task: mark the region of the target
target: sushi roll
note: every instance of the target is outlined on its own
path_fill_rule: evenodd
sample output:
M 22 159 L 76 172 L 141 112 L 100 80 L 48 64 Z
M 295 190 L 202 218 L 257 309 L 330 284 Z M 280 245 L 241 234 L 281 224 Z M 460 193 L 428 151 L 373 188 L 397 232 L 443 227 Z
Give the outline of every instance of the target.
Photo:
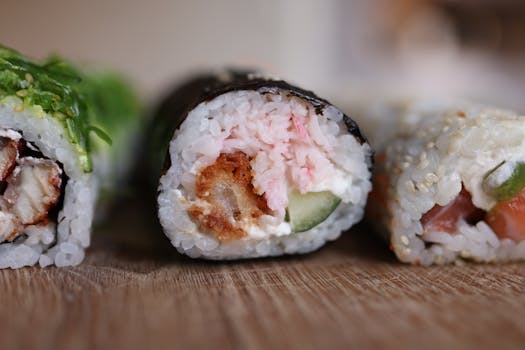
M 372 191 L 367 210 L 368 220 L 381 225 L 380 230 L 385 234 L 398 258 L 403 262 L 427 265 L 470 260 L 482 262 L 496 262 L 525 259 L 525 117 L 509 111 L 457 101 L 432 102 L 420 100 L 394 105 L 370 108 L 360 116 L 367 116 L 360 120 L 366 130 L 370 130 L 371 142 L 377 152 Z
M 66 266 L 79 264 L 83 260 L 84 250 L 90 243 L 90 233 L 98 194 L 102 190 L 108 191 L 111 184 L 122 179 L 122 175 L 126 166 L 122 152 L 126 150 L 132 130 L 137 128 L 138 117 L 136 100 L 126 83 L 119 77 L 110 73 L 85 74 L 58 57 L 53 57 L 43 62 L 35 62 L 10 49 L 0 47 L 0 268 L 15 268 L 38 264 L 42 266 Z
M 367 195 L 370 190 L 371 149 L 354 121 L 328 102 L 307 91 L 295 87 L 281 80 L 267 78 L 247 72 L 226 71 L 219 74 L 202 75 L 179 86 L 160 106 L 153 123 L 151 138 L 157 141 L 152 148 L 155 161 L 152 166 L 155 171 L 162 171 L 158 186 L 158 214 L 163 230 L 178 251 L 194 258 L 217 259 L 238 259 L 310 252 L 319 248 L 327 241 L 333 240 L 362 218 Z

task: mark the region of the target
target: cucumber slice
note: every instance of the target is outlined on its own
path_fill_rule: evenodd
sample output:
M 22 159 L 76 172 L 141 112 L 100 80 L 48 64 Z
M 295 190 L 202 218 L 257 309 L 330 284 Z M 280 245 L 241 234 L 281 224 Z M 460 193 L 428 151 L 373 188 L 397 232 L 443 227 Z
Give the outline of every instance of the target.
M 484 190 L 491 195 L 498 201 L 505 201 L 510 199 L 517 195 L 525 186 L 525 162 L 503 162 L 494 169 L 489 172 L 486 176 L 483 183 Z
M 296 190 L 293 190 L 289 195 L 288 199 L 289 203 L 288 205 L 285 219 L 290 223 L 292 231 L 294 233 L 306 231 L 314 227 L 324 221 L 337 207 L 341 200 L 329 191 L 317 192 L 310 192 L 303 194 Z

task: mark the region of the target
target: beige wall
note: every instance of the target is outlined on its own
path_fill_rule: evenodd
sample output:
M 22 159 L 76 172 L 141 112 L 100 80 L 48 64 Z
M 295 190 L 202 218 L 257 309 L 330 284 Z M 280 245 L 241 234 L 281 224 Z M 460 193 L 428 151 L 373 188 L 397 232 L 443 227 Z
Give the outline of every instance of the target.
M 331 1 L 269 0 L 250 1 L 236 0 L 214 1 L 153 0 L 149 1 L 127 0 L 91 0 L 87 1 L 35 0 L 1 0 L 3 9 L 0 13 L 0 42 L 33 56 L 43 57 L 53 50 L 73 59 L 91 63 L 102 63 L 112 66 L 118 66 L 131 75 L 146 94 L 150 95 L 185 72 L 203 66 L 219 66 L 225 64 L 238 64 L 260 66 L 274 73 L 298 80 L 302 83 L 315 84 L 318 77 L 324 75 L 322 66 L 331 67 L 323 52 L 323 44 L 318 44 L 315 50 L 309 48 L 312 42 L 327 34 L 315 21 L 328 15 Z
M 53 50 L 77 61 L 118 67 L 132 77 L 146 98 L 156 96 L 158 92 L 192 70 L 203 67 L 239 64 L 260 67 L 274 74 L 296 82 L 325 96 L 334 97 L 344 105 L 348 95 L 419 94 L 435 96 L 458 95 L 472 97 L 525 111 L 525 100 L 522 96 L 525 73 L 523 56 L 505 61 L 491 53 L 466 51 L 456 45 L 451 29 L 438 11 L 427 11 L 429 1 L 421 0 L 145 0 L 0 0 L 0 42 L 33 56 L 41 58 Z

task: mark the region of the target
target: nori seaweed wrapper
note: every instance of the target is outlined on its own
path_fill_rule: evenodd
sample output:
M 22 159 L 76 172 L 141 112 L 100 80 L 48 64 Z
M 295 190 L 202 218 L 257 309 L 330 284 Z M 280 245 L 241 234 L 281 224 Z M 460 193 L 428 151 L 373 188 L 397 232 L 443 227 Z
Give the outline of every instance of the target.
M 210 101 L 223 94 L 234 91 L 256 91 L 263 94 L 284 92 L 292 96 L 300 98 L 313 106 L 317 114 L 322 114 L 324 109 L 332 104 L 326 100 L 319 97 L 311 91 L 302 89 L 283 80 L 265 77 L 253 70 L 243 70 L 229 69 L 221 73 L 207 73 L 194 76 L 177 86 L 162 100 L 154 114 L 148 135 L 151 139 L 149 154 L 151 162 L 153 181 L 157 181 L 160 176 L 170 165 L 168 151 L 170 142 L 175 132 L 193 109 L 202 102 Z M 362 144 L 367 141 L 360 131 L 356 122 L 343 113 L 343 119 L 348 131 L 352 135 Z

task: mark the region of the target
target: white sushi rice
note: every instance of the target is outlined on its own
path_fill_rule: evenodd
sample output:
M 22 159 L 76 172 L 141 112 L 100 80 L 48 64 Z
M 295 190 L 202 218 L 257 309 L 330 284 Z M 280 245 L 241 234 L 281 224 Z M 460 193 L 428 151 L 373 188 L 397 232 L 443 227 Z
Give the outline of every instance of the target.
M 367 143 L 361 144 L 348 132 L 343 121 L 343 114 L 334 107 L 326 107 L 321 115 L 317 115 L 313 107 L 301 99 L 282 93 L 260 93 L 256 91 L 236 91 L 221 95 L 208 102 L 203 102 L 191 111 L 174 136 L 169 147 L 171 166 L 160 180 L 158 201 L 160 222 L 166 234 L 178 251 L 195 258 L 199 257 L 211 259 L 237 259 L 309 252 L 318 249 L 327 241 L 337 239 L 340 234 L 362 218 L 367 195 L 371 188 L 369 167 L 371 149 Z M 214 163 L 221 153 L 229 153 L 241 150 L 250 157 L 255 189 L 262 193 L 274 214 L 261 216 L 256 227 L 247 228 L 248 235 L 240 239 L 220 242 L 212 233 L 202 232 L 188 214 L 188 207 L 195 199 L 195 180 L 200 170 Z M 324 222 L 305 232 L 292 233 L 289 224 L 284 221 L 284 210 L 292 187 L 305 192 L 330 191 L 342 199 L 341 204 Z M 308 157 L 315 164 L 308 174 L 301 172 Z
M 385 152 L 386 156 L 385 171 L 390 181 L 388 196 L 388 215 L 382 219 L 384 227 L 390 236 L 391 244 L 399 259 L 405 262 L 418 263 L 425 265 L 445 263 L 464 259 L 485 262 L 525 259 L 525 241 L 515 242 L 509 239 L 499 239 L 483 220 L 472 226 L 461 220 L 454 234 L 443 232 L 423 232 L 421 217 L 437 204 L 443 206 L 455 199 L 463 186 L 471 194 L 473 203 L 476 207 L 489 211 L 496 203 L 495 199 L 486 193 L 482 185 L 485 175 L 504 161 L 525 161 L 525 116 L 519 116 L 512 112 L 474 105 L 466 102 L 448 101 L 440 102 L 418 101 L 408 103 L 402 109 L 399 104 L 394 108 L 375 108 L 379 113 L 366 112 L 361 114 L 368 116 L 361 121 L 365 131 L 370 130 L 371 142 L 378 154 Z
M 86 174 L 82 170 L 77 153 L 67 136 L 65 129 L 50 116 L 45 114 L 41 109 L 24 109 L 21 100 L 15 97 L 10 97 L 0 101 L 0 127 L 20 131 L 24 139 L 36 146 L 45 157 L 60 162 L 68 178 L 65 190 L 63 207 L 59 211 L 57 223 L 51 223 L 44 227 L 30 226 L 25 229 L 27 236 L 18 238 L 15 242 L 0 244 L 0 268 L 16 268 L 38 264 L 42 266 L 52 265 L 61 266 L 77 265 L 84 259 L 84 249 L 89 247 L 91 226 L 98 189 L 98 180 L 92 173 Z

